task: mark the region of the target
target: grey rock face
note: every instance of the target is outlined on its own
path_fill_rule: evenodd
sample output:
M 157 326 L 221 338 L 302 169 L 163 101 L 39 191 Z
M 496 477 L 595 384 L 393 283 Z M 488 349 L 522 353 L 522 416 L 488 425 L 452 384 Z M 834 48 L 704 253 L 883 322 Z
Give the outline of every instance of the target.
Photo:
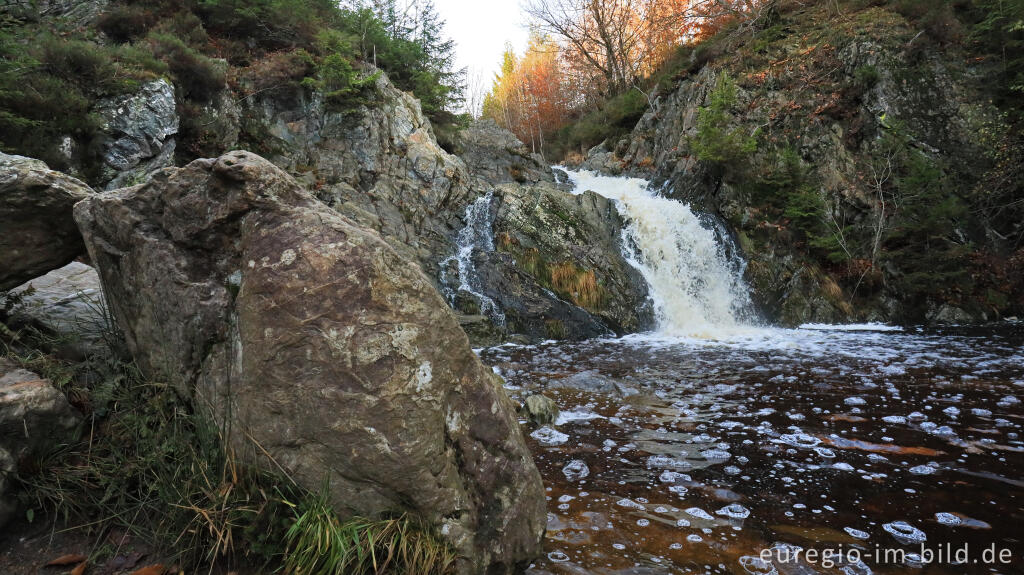
M 527 146 L 518 140 L 512 132 L 498 126 L 493 120 L 483 119 L 475 122 L 459 133 L 457 140 L 460 155 L 472 177 L 482 182 L 479 186 L 483 188 L 508 183 L 536 184 L 541 182 L 556 184 L 551 169 L 539 154 L 531 154 Z
M 19 460 L 34 453 L 53 448 L 61 443 L 72 439 L 81 417 L 68 402 L 64 395 L 47 380 L 32 372 L 22 369 L 5 359 L 0 358 L 0 526 L 9 520 L 15 508 L 14 502 L 5 496 L 8 489 L 8 474 L 16 471 Z
M 6 14 L 18 19 L 35 21 L 47 19 L 52 20 L 59 19 L 80 26 L 84 26 L 92 23 L 108 5 L 108 0 L 0 0 L 0 14 Z
M 422 516 L 458 549 L 463 573 L 510 573 L 539 552 L 546 519 L 541 480 L 522 439 L 514 409 L 496 376 L 472 353 L 454 315 L 418 267 L 402 257 L 376 234 L 323 205 L 274 165 L 248 152 L 232 152 L 214 160 L 198 160 L 181 169 L 161 171 L 144 185 L 97 196 L 79 204 L 74 212 L 119 324 L 136 359 L 148 374 L 165 378 L 191 394 L 221 423 L 229 423 L 236 451 L 267 467 L 281 466 L 300 483 L 315 490 L 329 477 L 332 501 L 342 515 L 374 515 L 407 511 Z
M 0 153 L 0 268 L 0 290 L 7 290 L 68 263 L 84 252 L 84 246 L 72 216 L 72 208 L 75 203 L 91 195 L 93 191 L 83 182 L 59 172 L 51 170 L 42 161 Z
M 96 111 L 104 121 L 103 130 L 107 137 L 103 152 L 104 172 L 109 181 L 105 186 L 109 190 L 131 185 L 142 179 L 148 173 L 173 164 L 175 141 L 173 137 L 178 131 L 179 125 L 173 88 L 166 80 L 160 79 L 143 85 L 137 93 L 98 103 Z
M 10 323 L 27 323 L 43 329 L 58 336 L 62 343 L 62 351 L 73 357 L 84 357 L 103 348 L 106 343 L 103 339 L 108 333 L 106 306 L 99 277 L 94 268 L 79 262 L 72 263 L 45 274 L 11 290 L 11 294 L 21 295 L 21 303 L 14 311 Z
M 244 101 L 242 114 L 259 120 L 267 132 L 265 147 L 275 150 L 267 157 L 313 189 L 318 198 L 355 221 L 376 230 L 399 252 L 418 263 L 430 277 L 437 277 L 438 263 L 450 249 L 452 239 L 460 226 L 464 207 L 484 192 L 472 188 L 464 163 L 437 145 L 429 120 L 423 114 L 418 100 L 394 87 L 382 73 L 375 87 L 374 105 L 346 114 L 328 110 L 317 94 L 310 96 L 304 93 L 269 95 Z

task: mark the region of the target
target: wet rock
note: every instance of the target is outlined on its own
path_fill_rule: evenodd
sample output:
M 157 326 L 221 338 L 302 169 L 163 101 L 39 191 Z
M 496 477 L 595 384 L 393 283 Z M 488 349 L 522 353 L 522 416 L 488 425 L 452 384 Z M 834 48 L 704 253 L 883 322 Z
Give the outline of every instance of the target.
M 80 359 L 98 351 L 113 343 L 107 339 L 113 337 L 99 276 L 93 268 L 80 262 L 73 262 L 13 289 L 9 292 L 19 299 L 19 305 L 12 310 L 11 325 L 28 324 L 57 336 L 58 346 L 62 356 Z
M 84 252 L 84 245 L 72 215 L 72 205 L 94 193 L 87 185 L 74 178 L 48 168 L 46 164 L 38 160 L 0 153 L 0 227 L 3 231 L 0 235 L 0 290 L 6 290 L 68 263 Z
M 640 275 L 621 255 L 620 239 L 623 222 L 612 201 L 590 192 L 575 196 L 550 185 L 526 186 L 518 184 L 502 184 L 495 190 L 494 250 L 476 250 L 474 260 L 482 294 L 493 300 L 504 315 L 506 332 L 526 335 L 532 341 L 551 339 L 575 339 L 640 331 L 654 322 L 646 298 L 646 284 Z
M 329 476 L 332 502 L 343 516 L 412 512 L 430 523 L 459 550 L 463 573 L 508 573 L 538 553 L 545 524 L 545 504 L 539 475 L 525 446 L 512 405 L 495 374 L 478 361 L 452 313 L 426 276 L 373 232 L 326 207 L 270 162 L 247 152 L 235 152 L 156 174 L 147 184 L 90 198 L 77 206 L 75 214 L 117 320 L 137 361 L 146 373 L 164 378 L 195 397 L 218 421 L 234 430 L 230 438 L 237 451 L 270 468 L 280 465 L 301 484 L 316 491 Z
M 554 424 L 558 417 L 559 413 L 559 409 L 557 404 L 553 399 L 541 394 L 536 394 L 527 397 L 520 411 L 531 423 L 540 426 Z
M 173 165 L 175 145 L 174 135 L 178 132 L 179 124 L 173 87 L 164 78 L 144 84 L 136 93 L 99 102 L 96 107 L 96 112 L 103 120 L 103 131 L 106 137 L 102 155 L 105 186 L 108 190 L 129 186 L 139 182 L 154 170 Z
M 548 383 L 548 387 L 560 389 L 568 389 L 621 396 L 634 395 L 636 391 L 613 378 L 603 375 L 595 370 L 587 370 L 572 374 L 562 378 L 553 379 Z
M 460 325 L 469 338 L 470 342 L 476 347 L 486 347 L 500 344 L 510 340 L 508 336 L 498 328 L 485 315 L 469 315 L 459 314 L 458 319 Z
M 19 367 L 8 360 L 0 358 L 0 527 L 9 519 L 16 506 L 7 493 L 8 474 L 15 472 L 19 461 L 23 458 L 35 454 L 40 454 L 58 447 L 62 442 L 72 440 L 81 418 L 68 402 L 63 393 L 54 387 L 50 381 L 43 379 L 37 374 Z
M 929 322 L 943 324 L 966 324 L 975 322 L 978 316 L 969 312 L 961 308 L 947 304 L 942 304 L 935 309 L 929 318 Z

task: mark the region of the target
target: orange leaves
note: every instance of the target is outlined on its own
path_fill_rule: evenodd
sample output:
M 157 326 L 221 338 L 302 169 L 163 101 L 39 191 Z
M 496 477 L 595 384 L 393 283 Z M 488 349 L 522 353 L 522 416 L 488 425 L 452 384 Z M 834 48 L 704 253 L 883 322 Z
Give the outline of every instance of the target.
M 87 557 L 79 554 L 67 554 L 56 558 L 45 564 L 48 567 L 59 566 L 66 566 L 80 563 L 86 561 Z
M 83 575 L 88 565 L 86 556 L 79 554 L 65 554 L 54 559 L 45 564 L 46 567 L 64 567 L 74 565 L 76 566 L 69 571 L 69 575 Z
M 144 567 L 132 572 L 130 575 L 163 575 L 166 570 L 163 564 L 155 564 Z
M 562 125 L 568 112 L 568 96 L 559 59 L 560 47 L 548 37 L 535 33 L 531 37 L 529 47 L 523 56 L 519 57 L 509 48 L 504 57 L 501 73 L 497 76 L 484 104 L 484 115 L 510 130 L 522 141 L 536 150 L 540 149 L 546 136 Z

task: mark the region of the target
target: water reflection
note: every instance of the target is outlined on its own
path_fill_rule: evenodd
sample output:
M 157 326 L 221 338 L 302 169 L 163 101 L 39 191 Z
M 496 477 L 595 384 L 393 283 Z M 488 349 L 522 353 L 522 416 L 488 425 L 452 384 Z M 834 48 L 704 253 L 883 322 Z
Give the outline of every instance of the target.
M 540 391 L 555 399 L 563 412 L 555 427 L 525 429 L 548 490 L 549 518 L 546 553 L 530 570 L 530 574 L 795 573 L 1021 573 L 1024 449 L 1019 433 L 1024 415 L 1018 396 L 1024 396 L 1024 335 L 1019 325 L 989 328 L 897 331 L 808 329 L 754 330 L 718 341 L 634 336 L 625 339 L 485 349 L 480 355 L 505 377 L 511 394 L 519 400 Z M 928 548 L 969 546 L 972 554 L 965 565 L 943 556 L 941 565 L 922 555 L 921 542 Z M 971 563 L 992 546 L 1012 552 L 1012 564 L 986 565 Z M 843 556 L 827 561 L 807 554 L 831 549 L 863 552 L 863 562 Z M 904 550 L 900 557 L 874 557 L 876 548 Z M 796 550 L 797 560 L 779 561 L 779 552 Z

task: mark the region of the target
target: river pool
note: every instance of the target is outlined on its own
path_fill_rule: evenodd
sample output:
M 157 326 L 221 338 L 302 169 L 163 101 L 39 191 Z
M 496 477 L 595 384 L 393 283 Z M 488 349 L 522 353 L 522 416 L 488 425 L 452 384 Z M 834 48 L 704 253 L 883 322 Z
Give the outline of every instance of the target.
M 544 556 L 530 568 L 529 574 L 810 573 L 1022 573 L 1024 508 L 1024 405 L 1024 324 L 1006 323 L 982 328 L 901 329 L 878 326 L 806 326 L 800 329 L 750 328 L 712 339 L 641 335 L 577 343 L 549 342 L 532 346 L 503 346 L 480 350 L 481 358 L 505 378 L 510 395 L 520 400 L 541 392 L 556 400 L 562 412 L 557 425 L 539 429 L 524 422 L 524 429 L 547 488 L 548 522 Z

